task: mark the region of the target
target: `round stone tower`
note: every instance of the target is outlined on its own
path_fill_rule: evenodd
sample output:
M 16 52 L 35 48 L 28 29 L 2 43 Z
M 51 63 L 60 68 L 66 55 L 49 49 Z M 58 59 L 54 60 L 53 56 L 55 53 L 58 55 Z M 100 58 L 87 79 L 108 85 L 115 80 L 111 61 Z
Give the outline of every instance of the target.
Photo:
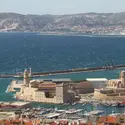
M 29 84 L 29 73 L 27 69 L 24 71 L 24 84 L 28 86 Z
M 122 86 L 125 88 L 125 71 L 121 71 L 120 75 L 121 77 Z

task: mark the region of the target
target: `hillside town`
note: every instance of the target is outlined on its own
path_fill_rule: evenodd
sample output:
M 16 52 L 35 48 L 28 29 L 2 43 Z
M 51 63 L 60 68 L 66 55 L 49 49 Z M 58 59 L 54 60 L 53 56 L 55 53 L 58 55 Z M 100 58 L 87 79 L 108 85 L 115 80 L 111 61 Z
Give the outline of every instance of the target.
M 90 35 L 125 35 L 125 26 L 124 28 L 125 22 L 124 23 L 125 18 L 124 17 L 125 13 L 123 12 L 119 13 L 86 13 L 80 14 L 62 15 L 58 16 L 52 15 L 25 15 L 13 13 L 0 13 L 0 22 L 0 32 L 14 32 L 12 31 L 21 32 L 38 32 L 42 34 L 47 34 L 66 35 Z

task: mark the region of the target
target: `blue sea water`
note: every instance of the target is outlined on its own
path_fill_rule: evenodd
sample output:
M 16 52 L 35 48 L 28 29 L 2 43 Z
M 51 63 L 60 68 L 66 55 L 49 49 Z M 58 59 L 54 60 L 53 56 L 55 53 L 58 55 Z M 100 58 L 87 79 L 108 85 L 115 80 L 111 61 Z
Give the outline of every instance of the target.
M 116 64 L 123 64 L 125 61 L 125 37 L 95 37 L 73 36 L 49 36 L 43 35 L 45 36 L 34 34 L 36 33 L 0 33 L 0 72 L 15 72 L 15 68 L 22 69 L 29 67 L 32 67 L 33 71 L 47 71 L 58 70 L 74 68 L 91 67 L 104 65 L 106 60 L 112 61 L 113 60 L 115 65 Z
M 0 73 L 15 73 L 17 68 L 21 71 L 22 71 L 26 68 L 32 67 L 33 72 L 61 70 L 75 68 L 80 68 L 100 66 L 104 66 L 106 60 L 112 61 L 113 59 L 114 64 L 125 64 L 125 37 L 117 36 L 118 37 L 112 36 L 100 36 L 102 37 L 96 36 L 59 36 L 43 35 L 39 35 L 36 33 L 0 33 Z M 70 78 L 74 80 L 79 80 L 84 79 L 90 77 L 96 77 L 117 78 L 119 75 L 119 73 L 122 69 L 118 70 L 103 71 L 93 72 L 89 72 L 79 73 L 67 74 L 63 75 L 49 76 L 49 78 Z M 8 85 L 12 79 L 0 79 L 0 101 L 9 101 L 16 100 L 12 98 L 13 94 L 5 92 Z M 48 78 L 48 76 L 46 76 L 42 78 Z

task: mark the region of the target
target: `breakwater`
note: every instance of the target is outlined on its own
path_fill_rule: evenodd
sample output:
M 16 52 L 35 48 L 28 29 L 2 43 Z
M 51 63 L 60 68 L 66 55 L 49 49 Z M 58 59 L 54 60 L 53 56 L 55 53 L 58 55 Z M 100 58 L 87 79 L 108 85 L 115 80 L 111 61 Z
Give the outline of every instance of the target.
M 95 67 L 89 68 L 77 68 L 65 70 L 56 71 L 42 72 L 34 72 L 32 73 L 32 77 L 45 76 L 62 74 L 76 73 L 85 72 L 91 72 L 105 70 L 111 70 L 116 69 L 125 68 L 125 64 L 121 64 L 123 65 L 108 66 Z M 19 77 L 23 77 L 23 73 L 22 75 L 14 74 L 0 74 L 0 78 L 6 78 Z
M 110 66 L 94 67 L 90 68 L 78 68 L 66 70 L 54 71 L 49 72 L 45 72 L 33 73 L 34 77 L 36 74 L 36 76 L 41 75 L 45 76 L 46 75 L 54 75 L 63 74 L 74 73 L 87 72 L 91 72 L 105 70 L 111 70 L 116 69 L 125 68 L 125 63 L 124 65 L 120 65 Z

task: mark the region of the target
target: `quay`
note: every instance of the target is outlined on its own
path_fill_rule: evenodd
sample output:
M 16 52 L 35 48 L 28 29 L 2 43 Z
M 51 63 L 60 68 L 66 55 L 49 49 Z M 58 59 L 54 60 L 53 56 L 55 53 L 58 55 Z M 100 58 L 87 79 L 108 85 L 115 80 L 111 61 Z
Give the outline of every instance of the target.
M 112 70 L 116 69 L 125 68 L 125 64 L 121 64 L 121 65 L 107 66 L 96 67 L 88 68 L 77 68 L 65 70 L 54 71 L 42 72 L 34 72 L 32 73 L 32 77 L 48 76 L 52 75 L 65 74 L 73 73 L 88 72 L 92 72 L 104 70 Z M 6 78 L 19 77 L 23 77 L 23 74 L 19 75 L 15 74 L 0 74 L 0 78 Z
M 79 110 L 72 109 L 64 110 L 63 112 L 59 112 L 61 111 L 57 109 L 56 110 L 51 108 L 49 109 L 47 109 L 42 107 L 40 108 L 29 108 L 21 109 L 23 110 L 16 112 L 18 111 L 13 111 L 9 112 L 5 111 L 0 112 L 0 125 L 124 125 L 125 123 L 125 114 L 123 113 L 114 113 L 107 115 L 100 115 L 99 113 L 103 112 L 104 111 L 98 110 L 94 110 L 90 112 L 86 112 L 86 111 L 81 112 L 79 108 Z M 67 112 L 72 112 L 70 113 L 65 113 Z

